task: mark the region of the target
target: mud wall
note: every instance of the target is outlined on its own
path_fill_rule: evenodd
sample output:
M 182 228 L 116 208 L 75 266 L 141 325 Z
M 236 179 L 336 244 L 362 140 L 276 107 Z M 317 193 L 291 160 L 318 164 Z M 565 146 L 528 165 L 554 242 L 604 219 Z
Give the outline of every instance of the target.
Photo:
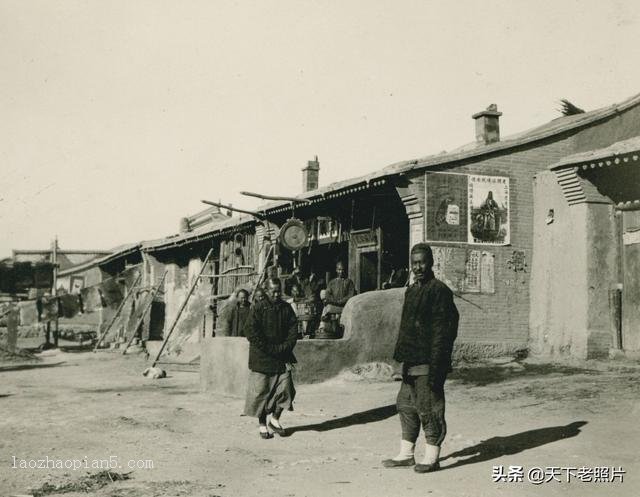
M 530 331 L 530 351 L 536 355 L 561 356 L 588 358 L 607 355 L 613 333 L 610 326 L 609 289 L 615 287 L 617 272 L 615 225 L 612 206 L 604 204 L 591 204 L 585 203 L 569 206 L 562 194 L 554 172 L 544 172 L 537 175 L 534 185 L 534 245 L 532 265 Z M 548 223 L 549 209 L 554 210 L 553 221 Z
M 369 292 L 355 297 L 348 302 L 343 312 L 342 321 L 345 328 L 344 338 L 336 340 L 302 340 L 297 343 L 294 353 L 298 361 L 294 373 L 295 380 L 299 383 L 312 383 L 322 381 L 336 375 L 344 369 L 358 364 L 377 361 L 393 363 L 392 358 L 393 350 L 398 333 L 404 288 L 381 291 Z M 201 343 L 201 386 L 203 391 L 211 391 L 240 396 L 244 395 L 248 373 L 248 356 L 249 344 L 246 339 L 235 337 L 207 337 Z

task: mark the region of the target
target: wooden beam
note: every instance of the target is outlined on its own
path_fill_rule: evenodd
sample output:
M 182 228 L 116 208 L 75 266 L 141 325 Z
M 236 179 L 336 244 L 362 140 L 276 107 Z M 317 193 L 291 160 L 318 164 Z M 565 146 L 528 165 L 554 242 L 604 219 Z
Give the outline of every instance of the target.
M 232 211 L 248 214 L 258 219 L 263 220 L 267 217 L 260 213 L 236 208 L 232 206 L 219 203 L 205 200 L 201 200 L 201 202 L 210 205 L 231 210 Z
M 312 201 L 308 199 L 299 198 L 282 196 L 270 196 L 257 193 L 248 192 L 244 191 L 239 192 L 243 195 L 248 196 L 259 198 L 264 200 L 285 201 L 297 202 L 306 203 L 311 203 Z

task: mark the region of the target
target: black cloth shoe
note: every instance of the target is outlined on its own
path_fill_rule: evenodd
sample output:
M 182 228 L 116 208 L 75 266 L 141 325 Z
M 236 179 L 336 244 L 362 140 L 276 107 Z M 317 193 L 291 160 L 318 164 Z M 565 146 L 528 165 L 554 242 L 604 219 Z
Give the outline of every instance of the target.
M 430 464 L 416 464 L 414 468 L 414 471 L 418 473 L 427 473 L 436 471 L 440 469 L 440 466 L 438 461 L 434 462 L 436 463 Z
M 409 467 L 415 465 L 415 460 L 412 456 L 411 458 L 402 460 L 387 459 L 382 461 L 382 465 L 386 468 L 405 467 Z

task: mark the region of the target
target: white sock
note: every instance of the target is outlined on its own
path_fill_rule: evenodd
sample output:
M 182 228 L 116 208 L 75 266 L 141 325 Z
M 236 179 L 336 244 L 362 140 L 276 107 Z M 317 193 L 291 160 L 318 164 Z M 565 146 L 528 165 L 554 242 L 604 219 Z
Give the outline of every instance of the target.
M 268 433 L 268 431 L 267 426 L 263 425 L 260 425 L 259 427 L 259 431 L 262 433 Z
M 282 428 L 282 426 L 280 424 L 279 419 L 277 419 L 272 416 L 271 415 L 270 422 L 271 424 L 277 428 Z
M 400 451 L 397 456 L 392 459 L 396 461 L 406 460 L 414 457 L 415 444 L 405 440 L 401 440 L 400 447 Z
M 428 444 L 426 444 L 425 453 L 423 460 L 421 464 L 425 465 L 429 465 L 438 462 L 440 453 L 440 446 L 436 446 Z

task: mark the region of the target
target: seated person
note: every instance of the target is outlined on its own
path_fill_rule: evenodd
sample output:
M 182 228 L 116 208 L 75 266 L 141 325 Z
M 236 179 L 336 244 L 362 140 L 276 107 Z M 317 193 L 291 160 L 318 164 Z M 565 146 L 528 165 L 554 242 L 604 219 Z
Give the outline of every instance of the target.
M 339 261 L 336 265 L 336 278 L 330 281 L 326 290 L 326 299 L 325 306 L 322 312 L 323 320 L 329 314 L 341 314 L 343 308 L 349 299 L 355 296 L 356 292 L 354 282 L 346 276 L 343 262 Z
M 236 298 L 235 303 L 229 302 L 232 306 L 226 314 L 227 336 L 244 336 L 244 328 L 245 322 L 249 314 L 250 307 L 249 300 L 249 295 L 248 291 L 244 289 L 241 289 L 236 292 Z
M 320 294 L 324 287 L 324 280 L 318 277 L 312 269 L 308 277 L 301 277 L 301 286 L 307 301 L 319 305 L 321 300 Z
M 301 288 L 299 284 L 295 283 L 290 287 L 290 295 L 285 301 L 290 304 L 291 304 L 294 309 L 296 309 L 295 304 L 304 300 L 304 295 Z

